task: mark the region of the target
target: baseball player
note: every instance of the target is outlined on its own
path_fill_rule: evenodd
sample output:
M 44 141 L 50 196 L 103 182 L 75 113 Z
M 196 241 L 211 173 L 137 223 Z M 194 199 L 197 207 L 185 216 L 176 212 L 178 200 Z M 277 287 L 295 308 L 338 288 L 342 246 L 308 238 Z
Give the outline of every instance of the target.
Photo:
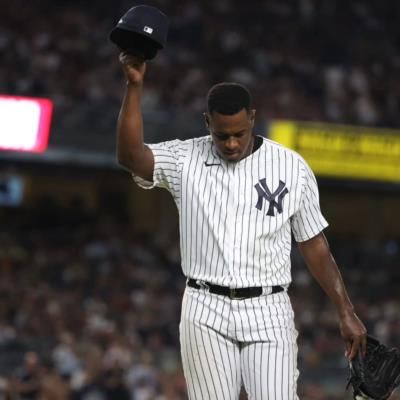
M 143 137 L 143 126 L 140 103 L 146 64 L 142 59 L 121 52 L 120 59 L 127 81 L 117 127 L 118 162 L 131 172 L 137 184 L 144 188 L 163 187 L 171 193 L 178 209 L 180 222 L 180 242 L 183 274 L 187 277 L 187 286 L 183 298 L 180 328 L 181 356 L 190 399 L 238 400 L 242 384 L 250 400 L 297 400 L 296 387 L 298 375 L 296 337 L 293 312 L 287 290 L 291 281 L 290 258 L 292 234 L 310 271 L 337 308 L 341 335 L 345 341 L 347 358 L 353 358 L 359 349 L 365 351 L 366 329 L 355 313 L 323 232 L 327 223 L 320 211 L 317 185 L 314 175 L 304 160 L 296 153 L 274 142 L 253 133 L 255 114 L 248 89 L 236 83 L 220 83 L 208 92 L 205 122 L 209 135 L 184 141 L 174 140 L 146 146 Z

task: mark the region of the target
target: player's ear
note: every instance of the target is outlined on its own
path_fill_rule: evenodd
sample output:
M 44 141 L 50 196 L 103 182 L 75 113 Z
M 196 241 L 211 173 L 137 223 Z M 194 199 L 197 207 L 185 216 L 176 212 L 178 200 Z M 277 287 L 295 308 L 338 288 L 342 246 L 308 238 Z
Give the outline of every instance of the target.
M 250 112 L 250 122 L 252 127 L 254 126 L 255 120 L 256 111 L 255 109 L 251 109 Z
M 204 112 L 203 114 L 205 123 L 207 130 L 210 130 L 210 117 L 208 112 Z

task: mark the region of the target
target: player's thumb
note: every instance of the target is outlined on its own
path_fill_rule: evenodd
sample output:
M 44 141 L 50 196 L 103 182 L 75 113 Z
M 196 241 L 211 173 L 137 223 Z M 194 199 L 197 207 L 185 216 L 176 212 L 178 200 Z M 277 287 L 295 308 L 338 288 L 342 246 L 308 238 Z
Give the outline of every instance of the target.
M 350 341 L 348 339 L 345 343 L 346 348 L 345 351 L 345 356 L 348 360 L 351 353 L 351 348 L 352 346 Z

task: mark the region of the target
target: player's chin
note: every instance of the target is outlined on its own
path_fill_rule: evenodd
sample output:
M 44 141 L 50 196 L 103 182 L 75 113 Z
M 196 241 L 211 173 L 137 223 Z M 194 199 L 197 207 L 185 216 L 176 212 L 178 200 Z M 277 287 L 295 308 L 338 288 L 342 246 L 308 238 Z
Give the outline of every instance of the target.
M 240 161 L 242 158 L 242 153 L 240 152 L 235 152 L 233 153 L 224 153 L 223 156 L 226 161 L 235 162 Z

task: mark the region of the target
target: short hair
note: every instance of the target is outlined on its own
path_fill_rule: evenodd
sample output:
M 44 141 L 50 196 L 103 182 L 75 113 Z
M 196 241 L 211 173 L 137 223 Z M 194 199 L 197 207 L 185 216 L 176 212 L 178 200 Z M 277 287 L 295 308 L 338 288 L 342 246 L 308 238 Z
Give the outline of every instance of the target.
M 215 112 L 226 115 L 232 115 L 238 113 L 243 109 L 250 110 L 252 104 L 252 100 L 250 92 L 245 86 L 238 83 L 230 82 L 223 82 L 215 85 L 209 90 L 207 97 L 207 104 L 209 113 Z

